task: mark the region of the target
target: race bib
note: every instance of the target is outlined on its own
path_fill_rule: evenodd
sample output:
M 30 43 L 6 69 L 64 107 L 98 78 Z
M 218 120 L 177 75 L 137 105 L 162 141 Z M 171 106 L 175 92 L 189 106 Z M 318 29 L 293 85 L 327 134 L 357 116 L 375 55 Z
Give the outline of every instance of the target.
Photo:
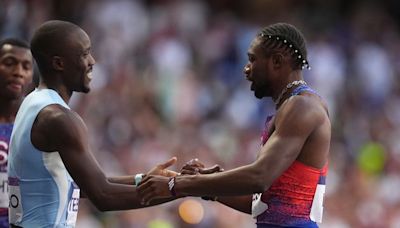
M 17 178 L 10 178 L 8 179 L 9 187 L 9 222 L 12 224 L 17 224 L 21 222 L 23 215 L 21 201 L 21 196 L 19 183 Z
M 264 212 L 268 209 L 268 205 L 261 200 L 262 196 L 262 193 L 255 193 L 257 194 L 253 194 L 252 205 L 252 217 L 255 218 Z
M 67 225 L 71 226 L 75 226 L 75 225 L 77 218 L 78 209 L 80 196 L 80 189 L 78 188 L 74 188 L 72 195 L 72 197 L 69 202 L 68 204 L 67 213 L 67 219 L 66 221 Z

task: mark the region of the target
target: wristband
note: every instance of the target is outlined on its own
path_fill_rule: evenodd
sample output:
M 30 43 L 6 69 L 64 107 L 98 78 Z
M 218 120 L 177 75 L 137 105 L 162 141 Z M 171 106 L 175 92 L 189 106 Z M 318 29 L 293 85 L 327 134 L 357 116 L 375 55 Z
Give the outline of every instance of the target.
M 142 179 L 144 175 L 143 173 L 139 173 L 141 174 L 136 174 L 134 180 L 134 184 L 135 186 L 139 185 L 142 180 Z
M 176 193 L 174 188 L 175 186 L 175 179 L 176 179 L 175 177 L 171 177 L 169 180 L 168 184 L 169 190 L 172 196 L 175 197 L 176 197 Z

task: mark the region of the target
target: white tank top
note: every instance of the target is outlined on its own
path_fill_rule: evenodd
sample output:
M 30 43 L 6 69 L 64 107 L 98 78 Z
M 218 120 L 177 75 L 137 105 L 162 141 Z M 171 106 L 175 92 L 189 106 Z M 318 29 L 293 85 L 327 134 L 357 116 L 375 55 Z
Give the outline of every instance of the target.
M 33 123 L 40 111 L 47 106 L 53 104 L 59 104 L 69 109 L 68 105 L 65 103 L 56 91 L 49 89 L 36 89 L 25 98 L 17 114 L 10 142 L 8 167 L 9 195 L 10 202 L 9 207 L 9 220 L 11 224 L 23 227 L 75 227 L 79 201 L 79 189 L 69 174 L 64 165 L 58 152 L 43 152 L 37 149 L 32 145 L 31 138 L 31 131 Z

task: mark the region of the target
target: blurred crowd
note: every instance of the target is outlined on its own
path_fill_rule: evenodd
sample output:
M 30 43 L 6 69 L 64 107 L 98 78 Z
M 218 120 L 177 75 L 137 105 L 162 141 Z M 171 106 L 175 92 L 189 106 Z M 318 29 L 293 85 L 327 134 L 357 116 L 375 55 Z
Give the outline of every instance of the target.
M 88 0 L 84 1 L 30 0 L 0 0 L 0 37 L 19 37 L 29 40 L 35 28 L 48 19 L 64 19 L 78 24 L 91 36 L 93 56 L 96 60 L 91 92 L 87 95 L 75 94 L 70 105 L 82 116 L 88 127 L 92 151 L 108 176 L 145 172 L 156 164 L 176 155 L 179 162 L 172 168 L 179 170 L 185 162 L 197 157 L 208 166 L 218 163 L 227 170 L 254 161 L 260 147 L 260 135 L 266 116 L 274 112 L 274 105 L 269 99 L 259 100 L 255 98 L 242 72 L 247 60 L 247 48 L 257 32 L 266 25 L 277 22 L 292 23 L 301 30 L 307 39 L 308 57 L 312 69 L 303 71 L 305 79 L 329 104 L 333 133 L 322 227 L 400 227 L 400 23 L 400 2 L 393 0 L 378 1 L 256 0 L 244 1 L 214 0 Z M 193 198 L 197 204 L 187 207 L 187 213 L 201 218 L 190 224 L 178 210 L 187 199 L 182 199 L 160 206 L 132 211 L 99 213 L 88 201 L 81 200 L 77 227 L 189 228 L 202 227 L 228 228 L 255 227 L 252 217 L 214 203 Z

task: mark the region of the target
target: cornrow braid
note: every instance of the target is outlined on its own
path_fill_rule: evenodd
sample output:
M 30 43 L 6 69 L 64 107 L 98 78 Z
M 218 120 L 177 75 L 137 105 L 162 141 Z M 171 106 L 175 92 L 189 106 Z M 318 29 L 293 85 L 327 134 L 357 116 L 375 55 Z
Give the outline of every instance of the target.
M 307 53 L 305 39 L 301 32 L 297 28 L 292 25 L 285 23 L 277 23 L 263 28 L 258 35 L 262 40 L 262 45 L 265 50 L 269 53 L 279 49 L 281 51 L 285 54 L 289 54 L 292 58 L 292 63 L 293 69 L 311 69 L 308 62 L 307 57 Z

